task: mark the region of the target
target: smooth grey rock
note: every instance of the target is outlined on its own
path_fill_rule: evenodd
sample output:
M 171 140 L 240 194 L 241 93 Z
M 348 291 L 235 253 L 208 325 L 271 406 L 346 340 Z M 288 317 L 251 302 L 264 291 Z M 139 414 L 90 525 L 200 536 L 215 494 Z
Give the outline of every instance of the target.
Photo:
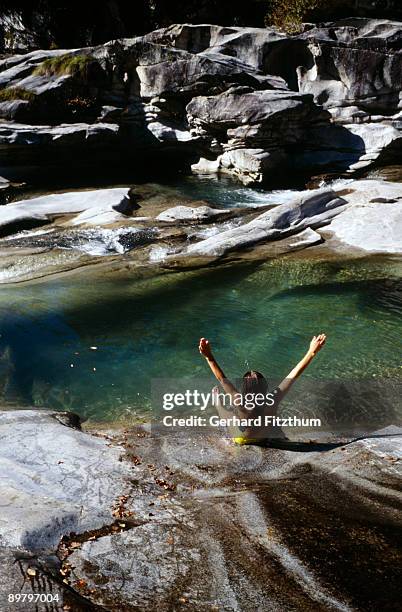
M 319 440 L 294 443 L 286 439 L 279 448 L 234 447 L 216 432 L 161 432 L 158 428 L 130 430 L 106 439 L 77 430 L 77 420 L 65 413 L 31 410 L 0 412 L 1 449 L 0 495 L 2 506 L 0 521 L 2 581 L 7 588 L 14 588 L 16 575 L 21 574 L 21 583 L 29 565 L 39 568 L 53 562 L 44 555 L 55 552 L 61 536 L 79 535 L 81 544 L 67 550 L 68 557 L 70 593 L 80 590 L 87 598 L 87 610 L 92 603 L 116 610 L 132 606 L 142 610 L 167 609 L 185 604 L 194 609 L 213 606 L 223 609 L 255 609 L 318 608 L 350 611 L 363 608 L 368 598 L 376 607 L 386 591 L 389 605 L 399 601 L 400 568 L 394 562 L 399 549 L 392 531 L 401 527 L 401 497 L 398 491 L 402 476 L 402 428 L 392 426 L 368 434 L 360 440 L 346 438 L 330 443 Z M 129 530 L 119 533 L 105 529 L 113 524 L 112 508 L 125 495 L 124 512 L 132 512 L 132 521 L 123 514 L 119 521 Z M 361 563 L 356 563 L 355 555 L 342 555 L 346 537 L 348 547 L 362 549 Z M 40 583 L 43 590 L 57 592 L 60 587 Z M 21 565 L 13 563 L 17 555 L 28 557 Z M 31 582 L 23 591 L 36 591 Z M 54 559 L 52 572 L 58 568 Z M 293 509 L 289 516 L 289 499 Z
M 142 492 L 133 497 L 131 508 L 140 516 L 145 513 L 148 522 L 127 532 L 86 542 L 69 557 L 75 581 L 84 580 L 92 591 L 91 600 L 100 605 L 138 607 L 142 610 L 169 609 L 173 606 L 186 605 L 192 609 L 202 609 L 206 605 L 229 610 L 306 608 L 350 611 L 363 606 L 372 585 L 365 580 L 368 569 L 382 567 L 385 573 L 373 571 L 374 591 L 370 601 L 379 601 L 386 590 L 390 603 L 397 600 L 397 576 L 393 575 L 390 589 L 389 571 L 393 564 L 389 551 L 378 546 L 379 531 L 396 556 L 398 549 L 391 530 L 400 526 L 401 499 L 397 489 L 402 477 L 400 460 L 402 456 L 401 428 L 391 427 L 344 446 L 307 442 L 294 446 L 288 441 L 282 450 L 253 447 L 235 449 L 217 436 L 186 431 L 173 434 L 153 432 L 151 436 L 138 439 L 135 434 L 128 441 L 136 446 L 132 453 L 143 462 L 139 467 Z M 149 480 L 152 473 L 156 478 L 163 473 L 178 484 L 177 491 L 159 497 Z M 364 567 L 356 563 L 354 555 L 333 555 L 345 546 L 341 531 L 351 547 L 365 546 Z M 363 585 L 358 592 L 350 586 L 350 577 Z M 289 499 L 292 503 L 292 511 L 289 517 Z M 317 537 L 311 538 L 312 528 Z
M 6 189 L 10 186 L 10 182 L 9 180 L 5 178 L 0 176 L 0 189 Z
M 324 230 L 342 244 L 371 253 L 402 254 L 402 189 L 401 184 L 375 180 L 367 180 L 365 181 L 357 181 L 351 185 L 353 193 L 343 196 L 352 206 L 340 213 Z
M 85 216 L 75 218 L 75 224 L 89 222 L 92 216 L 109 214 L 109 222 L 123 218 L 118 209 L 124 202 L 128 201 L 129 188 L 112 188 L 97 190 L 70 192 L 45 196 L 14 202 L 0 208 L 0 225 L 3 233 L 12 233 L 27 222 L 36 221 L 38 225 L 43 224 L 58 216 L 69 215 L 86 211 Z
M 50 58 L 54 58 L 69 53 L 73 52 L 76 50 L 59 49 L 54 50 L 40 50 L 21 55 L 8 56 L 3 60 L 0 61 L 0 86 L 4 87 L 6 85 L 12 84 L 12 86 L 20 85 L 20 81 L 31 75 L 35 68 L 45 60 Z
M 316 100 L 327 108 L 331 107 L 356 106 L 365 111 L 376 114 L 392 114 L 397 108 L 399 92 L 402 88 L 401 53 L 402 28 L 400 22 L 382 19 L 363 19 L 353 18 L 317 26 L 298 36 L 298 40 L 306 42 L 308 51 L 308 63 L 299 62 L 303 69 L 299 73 L 299 83 L 300 91 L 313 94 Z
M 113 522 L 112 513 L 113 501 L 127 489 L 128 467 L 119 461 L 121 451 L 118 447 L 110 448 L 105 440 L 84 433 L 70 426 L 62 425 L 56 413 L 32 410 L 0 412 L 0 433 L 2 441 L 0 453 L 1 472 L 0 481 L 0 495 L 2 510 L 0 521 L 0 544 L 4 547 L 20 547 L 36 552 L 56 548 L 60 537 L 73 531 L 82 532 Z
M 20 120 L 24 115 L 26 110 L 29 105 L 29 101 L 25 100 L 13 100 L 2 102 L 0 102 L 0 119 L 16 120 Z
M 159 214 L 156 218 L 157 221 L 170 222 L 203 222 L 223 216 L 224 216 L 231 212 L 228 210 L 214 209 L 208 206 L 200 206 L 195 208 L 186 206 L 177 206 L 166 210 Z
M 235 58 L 216 53 L 206 53 L 192 54 L 172 49 L 170 57 L 167 53 L 159 57 L 159 61 L 149 62 L 149 55 L 146 59 L 146 63 L 138 65 L 137 72 L 141 85 L 140 95 L 144 98 L 150 99 L 157 96 L 175 93 L 182 93 L 196 95 L 200 93 L 207 93 L 211 86 L 228 87 L 232 84 L 240 84 L 271 89 L 275 87 L 287 89 L 286 83 L 282 80 L 277 78 L 271 79 L 249 65 Z
M 188 142 L 194 140 L 196 140 L 188 130 L 180 129 L 180 127 L 171 126 L 158 121 L 147 122 L 147 129 L 158 141 L 166 143 L 167 142 Z
M 36 96 L 54 91 L 60 92 L 68 82 L 72 79 L 71 75 L 67 74 L 66 75 L 46 76 L 30 75 L 18 81 L 18 86 L 37 95 Z
M 194 98 L 187 107 L 187 111 L 190 121 L 190 125 L 195 122 L 217 128 L 232 128 L 244 124 L 250 125 L 279 119 L 282 115 L 286 115 L 288 119 L 317 110 L 311 104 L 311 98 L 290 91 L 253 91 L 236 88 L 215 96 Z
M 258 69 L 264 69 L 264 63 L 269 45 L 279 40 L 285 39 L 287 35 L 269 28 L 228 27 L 205 24 L 175 24 L 150 33 L 145 36 L 148 41 L 160 44 L 168 44 L 175 48 L 185 50 L 191 53 L 210 52 L 216 52 L 233 57 Z
M 56 126 L 45 126 L 41 125 L 35 126 L 8 122 L 0 123 L 0 147 L 7 145 L 51 145 L 56 147 L 67 146 L 75 146 L 87 143 L 95 144 L 97 142 L 100 144 L 115 142 L 118 131 L 118 125 L 105 123 L 89 124 L 84 123 L 70 124 L 63 124 Z
M 277 239 L 281 236 L 298 232 L 308 227 L 312 228 L 327 224 L 332 217 L 338 214 L 347 203 L 343 198 L 337 196 L 333 190 L 317 190 L 305 192 L 295 197 L 294 201 L 280 205 L 269 211 L 261 214 L 253 220 L 238 227 L 221 232 L 216 235 L 189 246 L 184 251 L 184 255 L 199 256 L 221 256 L 232 250 L 245 248 L 269 239 Z
M 0 60 L 0 87 L 20 86 L 36 94 L 34 104 L 6 104 L 0 108 L 0 116 L 29 122 L 34 125 L 0 126 L 0 144 L 7 145 L 7 163 L 10 170 L 35 167 L 36 145 L 49 157 L 43 145 L 57 146 L 78 162 L 82 145 L 95 147 L 114 162 L 116 154 L 140 156 L 160 150 L 166 156 L 178 156 L 180 163 L 206 167 L 193 163 L 195 159 L 209 159 L 208 170 L 231 174 L 246 184 L 272 182 L 295 171 L 306 177 L 322 172 L 358 172 L 375 164 L 401 161 L 400 119 L 402 79 L 400 68 L 401 23 L 389 20 L 350 19 L 309 28 L 301 34 L 290 36 L 268 29 L 178 24 L 139 37 L 114 40 L 104 45 L 68 51 L 73 54 L 85 54 L 94 58 L 97 69 L 87 82 L 77 83 L 69 76 L 40 76 L 33 74 L 35 67 L 45 59 L 64 54 L 66 50 L 39 51 Z M 93 104 L 88 111 L 72 110 L 68 100 L 75 96 L 90 100 Z M 54 165 L 65 164 L 65 155 L 54 156 Z M 66 124 L 73 119 L 95 122 L 87 124 Z M 58 125 L 42 126 L 43 121 L 54 121 Z

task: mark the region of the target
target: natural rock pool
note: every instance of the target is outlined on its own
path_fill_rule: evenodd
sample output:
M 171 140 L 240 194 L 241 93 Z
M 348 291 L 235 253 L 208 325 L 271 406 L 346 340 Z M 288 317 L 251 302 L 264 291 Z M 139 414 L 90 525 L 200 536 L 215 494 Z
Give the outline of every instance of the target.
M 197 344 L 200 335 L 210 339 L 228 376 L 237 377 L 251 367 L 262 371 L 273 381 L 285 376 L 303 354 L 312 335 L 324 331 L 329 335 L 328 346 L 305 375 L 306 379 L 322 381 L 324 392 L 317 392 L 307 411 L 309 415 L 317 414 L 330 429 L 337 423 L 353 423 L 358 427 L 386 425 L 400 420 L 402 409 L 382 390 L 398 383 L 402 377 L 399 349 L 402 327 L 402 263 L 389 257 L 339 261 L 296 254 L 258 264 L 253 262 L 194 271 L 166 273 L 148 278 L 139 278 L 130 273 L 111 276 L 94 275 L 62 276 L 31 284 L 3 285 L 1 292 L 0 323 L 2 357 L 0 366 L 1 400 L 5 402 L 72 410 L 93 421 L 130 422 L 149 415 L 152 380 L 157 378 L 208 377 L 209 373 L 198 353 Z M 370 385 L 379 380 L 374 400 L 360 391 L 352 401 L 349 392 L 324 386 L 337 380 L 352 384 L 363 379 L 360 385 Z M 306 412 L 305 400 L 294 390 L 283 410 Z

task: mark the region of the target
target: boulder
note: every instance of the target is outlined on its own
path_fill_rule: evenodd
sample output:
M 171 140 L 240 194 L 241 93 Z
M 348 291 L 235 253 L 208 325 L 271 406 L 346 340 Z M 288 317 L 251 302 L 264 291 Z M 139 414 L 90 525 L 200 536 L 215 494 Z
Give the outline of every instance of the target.
M 265 57 L 270 44 L 287 38 L 286 34 L 282 33 L 271 28 L 228 27 L 205 24 L 175 24 L 165 28 L 159 29 L 144 36 L 148 41 L 159 44 L 163 44 L 197 54 L 202 52 L 209 53 L 218 53 L 236 58 L 252 67 L 260 70 L 264 69 Z
M 216 166 L 210 163 L 206 170 L 233 174 L 244 183 L 257 183 L 272 179 L 277 171 L 284 172 L 289 163 L 289 150 L 307 139 L 312 126 L 326 121 L 326 116 L 312 102 L 311 97 L 288 91 L 273 90 L 253 91 L 243 87 L 235 87 L 219 95 L 196 97 L 189 103 L 186 110 L 191 131 L 201 137 L 210 136 L 212 143 L 214 138 L 221 142 L 220 149 L 223 153 L 216 158 Z M 212 149 L 220 148 L 215 145 Z
M 338 172 L 351 174 L 356 173 L 375 164 L 397 162 L 402 158 L 402 137 L 401 132 L 391 125 L 384 125 L 377 123 L 322 126 L 313 126 L 306 137 L 304 149 L 292 160 L 293 167 L 299 171 L 309 172 L 312 167 L 320 168 L 320 172 Z
M 166 210 L 159 214 L 156 218 L 157 221 L 170 222 L 168 223 L 177 222 L 207 222 L 231 213 L 231 211 L 227 210 L 214 209 L 208 206 L 201 206 L 194 208 L 180 205 Z
M 317 26 L 298 36 L 298 40 L 305 41 L 309 54 L 309 63 L 300 62 L 299 79 L 299 88 L 301 92 L 313 94 L 317 102 L 328 108 L 335 109 L 340 107 L 355 106 L 369 114 L 391 115 L 397 111 L 399 102 L 399 93 L 402 87 L 402 74 L 400 69 L 402 33 L 401 23 L 396 21 L 359 18 L 353 18 Z
M 146 35 L 147 40 L 195 53 L 217 53 L 236 58 L 266 73 L 281 76 L 292 89 L 298 89 L 302 93 L 312 93 L 318 103 L 329 109 L 336 119 L 343 120 L 337 115 L 337 111 L 354 105 L 365 117 L 383 110 L 386 116 L 397 112 L 399 95 L 402 85 L 400 67 L 400 51 L 402 32 L 401 22 L 384 19 L 352 18 L 313 26 L 301 34 L 288 36 L 273 29 L 226 27 L 206 25 L 177 24 Z
M 23 119 L 26 115 L 26 112 L 29 107 L 29 101 L 25 100 L 19 100 L 17 99 L 8 101 L 0 102 L 0 118 L 3 119 L 19 121 Z

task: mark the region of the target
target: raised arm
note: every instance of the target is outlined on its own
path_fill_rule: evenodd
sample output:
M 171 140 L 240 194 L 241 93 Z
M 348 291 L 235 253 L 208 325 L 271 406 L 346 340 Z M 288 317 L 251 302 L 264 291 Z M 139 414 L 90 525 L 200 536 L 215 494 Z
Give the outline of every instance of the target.
M 199 350 L 202 355 L 206 358 L 208 364 L 212 371 L 214 375 L 222 386 L 225 392 L 230 395 L 234 400 L 234 396 L 239 393 L 234 386 L 226 377 L 223 371 L 215 359 L 212 353 L 211 347 L 209 341 L 204 338 L 201 338 L 199 344 Z
M 301 361 L 297 364 L 280 384 L 278 388 L 279 395 L 278 400 L 282 399 L 289 390 L 297 378 L 298 378 L 311 362 L 318 352 L 324 345 L 326 341 L 326 334 L 321 334 L 317 336 L 314 336 L 310 343 L 310 347 Z

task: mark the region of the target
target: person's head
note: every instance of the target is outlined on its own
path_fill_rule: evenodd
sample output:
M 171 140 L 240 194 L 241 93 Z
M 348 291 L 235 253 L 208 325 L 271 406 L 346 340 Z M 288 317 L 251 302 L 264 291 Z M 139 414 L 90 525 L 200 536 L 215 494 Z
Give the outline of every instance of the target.
M 266 394 L 268 389 L 268 385 L 267 381 L 264 376 L 260 372 L 256 371 L 248 371 L 243 375 L 242 384 L 242 394 L 244 398 L 248 394 L 256 395 L 257 394 Z

